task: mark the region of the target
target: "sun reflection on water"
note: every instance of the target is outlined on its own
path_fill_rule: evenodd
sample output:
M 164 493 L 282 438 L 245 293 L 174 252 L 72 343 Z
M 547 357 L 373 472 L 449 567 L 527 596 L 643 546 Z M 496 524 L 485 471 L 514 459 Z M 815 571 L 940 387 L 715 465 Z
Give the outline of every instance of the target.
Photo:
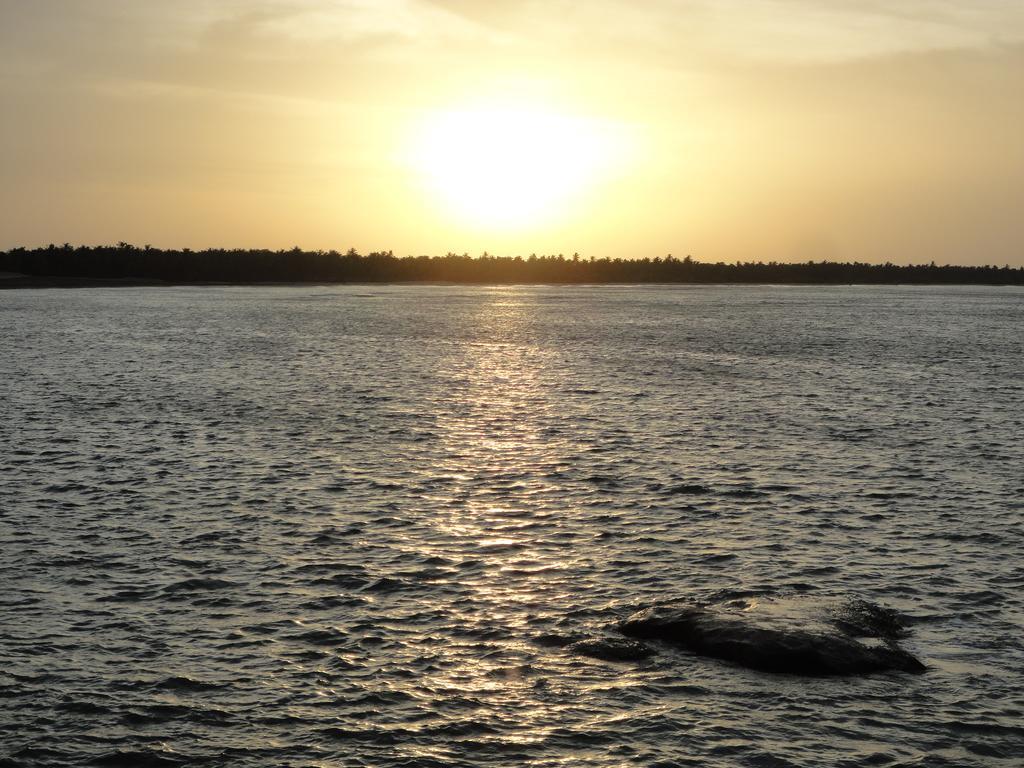
M 561 386 L 561 375 L 550 352 L 527 340 L 531 321 L 531 303 L 516 288 L 489 291 L 468 318 L 476 331 L 474 342 L 458 347 L 438 363 L 440 376 L 462 383 L 442 409 L 437 424 L 439 465 L 433 470 L 455 480 L 444 492 L 431 495 L 429 524 L 434 529 L 439 555 L 468 564 L 460 578 L 464 598 L 452 609 L 467 643 L 465 649 L 453 649 L 458 663 L 435 670 L 427 684 L 453 696 L 482 697 L 489 711 L 516 712 L 519 723 L 503 723 L 501 742 L 528 745 L 545 740 L 559 719 L 542 692 L 548 680 L 531 666 L 532 651 L 525 646 L 532 626 L 553 605 L 565 602 L 569 590 L 567 581 L 574 555 L 547 538 L 549 511 L 536 501 L 557 489 L 542 476 L 557 467 L 566 447 L 564 439 L 553 440 L 544 434 L 545 424 L 558 416 L 545 408 L 544 389 Z

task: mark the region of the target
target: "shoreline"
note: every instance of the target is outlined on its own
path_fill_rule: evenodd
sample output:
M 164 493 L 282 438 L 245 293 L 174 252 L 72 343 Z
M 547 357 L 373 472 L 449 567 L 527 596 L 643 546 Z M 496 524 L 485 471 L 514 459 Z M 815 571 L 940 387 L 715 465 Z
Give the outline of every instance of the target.
M 1017 288 L 1024 287 L 1017 283 L 966 282 L 815 282 L 811 281 L 789 282 L 725 281 L 705 282 L 701 281 L 645 282 L 591 282 L 447 281 L 414 280 L 390 281 L 244 281 L 235 282 L 215 281 L 163 281 L 129 277 L 123 278 L 98 278 L 63 276 L 44 276 L 6 273 L 0 275 L 0 290 L 106 288 L 253 287 L 303 287 L 360 286 L 453 286 L 476 287 L 550 286 L 567 287 L 639 287 L 643 286 L 672 287 L 770 286 L 793 287 L 868 287 L 891 286 L 924 287 L 972 287 Z

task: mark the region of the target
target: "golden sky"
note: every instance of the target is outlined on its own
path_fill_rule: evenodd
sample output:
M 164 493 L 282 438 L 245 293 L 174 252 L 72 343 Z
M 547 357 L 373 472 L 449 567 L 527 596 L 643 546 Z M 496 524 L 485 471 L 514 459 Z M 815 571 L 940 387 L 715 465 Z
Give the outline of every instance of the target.
M 393 249 L 397 254 L 579 252 L 586 256 L 692 255 L 701 260 L 839 260 L 1024 264 L 1024 3 L 1016 0 L 111 0 L 0 0 L 0 246 L 130 241 L 141 245 Z

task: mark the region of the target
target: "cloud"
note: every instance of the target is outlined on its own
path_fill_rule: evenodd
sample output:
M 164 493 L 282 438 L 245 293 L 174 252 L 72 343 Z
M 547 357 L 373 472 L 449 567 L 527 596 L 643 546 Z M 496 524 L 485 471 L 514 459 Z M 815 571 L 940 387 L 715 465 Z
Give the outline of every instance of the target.
M 641 57 L 652 52 L 663 58 L 663 49 L 674 50 L 683 62 L 695 51 L 707 59 L 800 60 L 834 60 L 939 48 L 979 47 L 1024 37 L 1024 6 L 1005 0 L 978 0 L 969 4 L 944 0 L 905 0 L 899 4 L 874 0 L 602 0 L 584 3 L 561 0 L 425 0 L 477 23 L 519 36 L 522 41 L 561 42 L 577 48 L 624 48 Z
M 0 0 L 2 60 L 7 71 L 34 71 L 53 82 L 56 73 L 73 82 L 97 79 L 170 83 L 192 87 L 325 99 L 362 98 L 444 80 L 472 80 L 474 71 L 545 73 L 584 80 L 598 76 L 618 80 L 668 72 L 713 73 L 742 68 L 825 64 L 927 50 L 995 47 L 1024 37 L 1024 5 L 997 0 L 980 0 L 967 4 L 936 0 L 907 0 L 897 6 L 875 0 L 595 0 L 585 3 L 551 0 L 193 0 L 56 0 L 28 3 L 18 0 Z

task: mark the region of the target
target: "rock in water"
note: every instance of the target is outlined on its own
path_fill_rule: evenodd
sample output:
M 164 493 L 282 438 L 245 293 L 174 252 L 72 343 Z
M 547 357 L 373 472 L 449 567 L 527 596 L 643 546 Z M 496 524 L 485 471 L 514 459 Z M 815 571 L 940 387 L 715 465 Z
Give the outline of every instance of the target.
M 632 640 L 620 638 L 594 638 L 575 642 L 568 646 L 568 650 L 585 656 L 607 661 L 638 661 L 653 655 L 653 650 L 642 643 Z
M 639 611 L 621 623 L 620 630 L 629 637 L 663 640 L 680 645 L 700 655 L 724 659 L 756 670 L 805 675 L 851 675 L 890 670 L 922 673 L 926 668 L 919 660 L 899 646 L 898 640 L 907 633 L 897 612 L 861 600 L 829 601 L 800 598 L 745 598 L 716 604 L 664 604 Z

